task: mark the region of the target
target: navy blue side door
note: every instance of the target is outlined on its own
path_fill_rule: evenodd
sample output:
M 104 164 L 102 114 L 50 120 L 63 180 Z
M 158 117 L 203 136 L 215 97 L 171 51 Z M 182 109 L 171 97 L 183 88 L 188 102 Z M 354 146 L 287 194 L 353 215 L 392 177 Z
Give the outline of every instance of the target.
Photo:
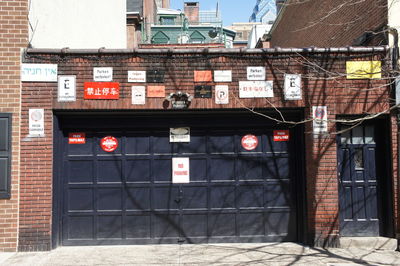
M 359 126 L 347 131 L 341 135 L 338 152 L 339 156 L 339 186 L 340 208 L 340 234 L 343 236 L 378 236 L 380 231 L 379 224 L 379 217 L 378 194 L 379 177 L 377 169 L 376 147 L 374 130 L 374 126 Z

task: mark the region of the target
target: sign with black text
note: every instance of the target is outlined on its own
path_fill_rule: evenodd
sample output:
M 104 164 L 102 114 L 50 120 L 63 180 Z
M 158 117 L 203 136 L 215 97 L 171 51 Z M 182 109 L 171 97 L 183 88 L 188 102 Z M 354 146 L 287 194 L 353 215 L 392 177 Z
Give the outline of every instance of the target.
M 301 86 L 301 75 L 293 74 L 285 74 L 284 77 L 284 94 L 285 100 L 300 100 L 302 99 Z
M 247 68 L 247 80 L 257 80 L 264 81 L 266 78 L 266 74 L 265 67 L 254 67 L 250 66 L 248 67 Z
M 312 110 L 313 114 L 313 133 L 316 134 L 323 133 L 327 133 L 328 131 L 328 121 L 327 106 L 313 106 Z
M 93 80 L 99 82 L 103 82 L 112 81 L 113 79 L 113 68 L 111 67 L 94 67 L 93 70 Z
M 58 79 L 58 102 L 72 102 L 76 101 L 76 76 L 59 76 Z
M 42 137 L 45 135 L 44 126 L 44 109 L 29 109 L 29 137 Z

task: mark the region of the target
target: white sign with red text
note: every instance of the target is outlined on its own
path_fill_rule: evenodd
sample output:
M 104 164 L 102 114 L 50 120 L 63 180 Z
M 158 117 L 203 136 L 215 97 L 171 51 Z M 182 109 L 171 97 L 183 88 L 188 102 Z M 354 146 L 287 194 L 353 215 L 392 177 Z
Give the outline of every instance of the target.
M 190 158 L 172 158 L 172 183 L 189 183 L 190 181 L 189 159 Z
M 239 98 L 259 98 L 270 97 L 274 97 L 273 90 L 273 81 L 240 81 L 239 84 Z

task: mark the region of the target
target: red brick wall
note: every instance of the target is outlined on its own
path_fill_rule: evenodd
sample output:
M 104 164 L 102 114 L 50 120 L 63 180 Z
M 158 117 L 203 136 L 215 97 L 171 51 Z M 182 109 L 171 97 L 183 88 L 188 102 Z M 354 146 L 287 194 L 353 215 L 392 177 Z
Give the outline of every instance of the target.
M 203 99 L 195 98 L 189 109 L 224 109 L 265 108 L 272 110 L 276 108 L 303 108 L 307 119 L 311 116 L 311 106 L 324 105 L 328 107 L 329 119 L 335 120 L 338 115 L 358 115 L 383 111 L 389 108 L 390 91 L 383 80 L 348 80 L 344 77 L 346 57 L 351 53 L 333 54 L 331 58 L 326 54 L 293 54 L 243 55 L 239 53 L 229 55 L 208 54 L 201 50 L 197 54 L 156 54 L 70 55 L 62 55 L 30 54 L 29 62 L 47 62 L 58 63 L 59 75 L 77 75 L 77 101 L 70 103 L 57 103 L 57 83 L 23 83 L 22 122 L 21 191 L 21 211 L 20 250 L 46 249 L 50 247 L 51 232 L 52 146 L 52 110 L 143 110 L 147 109 L 164 110 L 164 98 L 147 98 L 144 106 L 131 104 L 131 86 L 140 84 L 127 83 L 127 71 L 156 69 L 165 71 L 166 94 L 178 91 L 183 91 L 194 95 L 194 70 L 232 70 L 233 82 L 228 84 L 230 89 L 230 103 L 226 105 L 216 105 L 214 99 Z M 335 134 L 314 138 L 310 121 L 305 129 L 307 200 L 309 239 L 319 245 L 337 245 L 338 232 L 338 195 L 336 145 Z M 83 100 L 83 82 L 92 80 L 92 69 L 99 66 L 113 67 L 115 82 L 120 82 L 121 91 L 119 100 Z M 265 66 L 267 71 L 267 80 L 274 80 L 274 98 L 238 99 L 238 81 L 246 80 L 246 66 Z M 38 139 L 27 139 L 28 108 L 46 108 L 46 137 Z M 301 73 L 303 82 L 303 101 L 285 101 L 283 97 L 283 73 Z M 372 55 L 356 54 L 361 60 L 384 60 L 385 53 Z M 336 132 L 336 125 L 334 121 L 330 123 L 330 132 Z M 393 134 L 393 145 L 398 141 Z M 393 156 L 397 156 L 395 152 L 393 147 Z M 216 85 L 213 81 L 208 85 Z M 395 126 L 393 132 L 397 132 Z
M 304 1 L 288 0 L 286 6 L 280 16 L 277 20 L 275 28 L 272 33 L 271 46 L 288 47 L 307 47 L 311 46 L 322 47 L 341 47 L 355 44 L 354 40 L 358 38 L 366 31 L 373 31 L 377 33 L 381 32 L 383 26 L 387 25 L 387 0 L 381 0 L 350 1 L 346 0 L 318 0 Z M 378 34 L 369 42 L 364 45 L 382 45 L 387 43 L 382 34 Z
M 18 207 L 19 179 L 19 161 L 20 107 L 20 64 L 21 48 L 27 47 L 28 35 L 27 10 L 28 0 L 0 0 L 0 91 L 1 95 L 0 100 L 0 112 L 12 113 L 12 155 L 11 178 L 11 199 L 0 199 L 0 251 L 15 251 L 17 246 Z

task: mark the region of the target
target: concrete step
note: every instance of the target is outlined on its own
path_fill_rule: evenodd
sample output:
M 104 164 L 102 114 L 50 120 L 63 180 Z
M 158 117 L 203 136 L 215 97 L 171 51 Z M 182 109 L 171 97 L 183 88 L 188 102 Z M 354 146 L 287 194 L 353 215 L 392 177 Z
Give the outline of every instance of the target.
M 398 243 L 397 239 L 392 238 L 380 237 L 341 237 L 340 240 L 340 247 L 343 248 L 358 248 L 362 249 L 381 250 L 387 250 L 394 251 L 398 249 Z

